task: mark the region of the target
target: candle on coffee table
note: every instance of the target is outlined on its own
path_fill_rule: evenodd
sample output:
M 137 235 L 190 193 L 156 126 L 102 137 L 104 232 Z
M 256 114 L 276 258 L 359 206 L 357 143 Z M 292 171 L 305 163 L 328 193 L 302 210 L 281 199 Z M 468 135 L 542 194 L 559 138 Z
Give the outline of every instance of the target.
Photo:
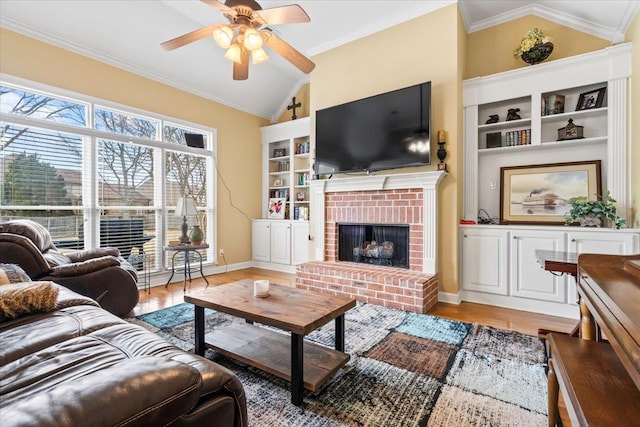
M 257 297 L 265 297 L 269 296 L 269 280 L 255 280 L 254 283 L 254 296 Z

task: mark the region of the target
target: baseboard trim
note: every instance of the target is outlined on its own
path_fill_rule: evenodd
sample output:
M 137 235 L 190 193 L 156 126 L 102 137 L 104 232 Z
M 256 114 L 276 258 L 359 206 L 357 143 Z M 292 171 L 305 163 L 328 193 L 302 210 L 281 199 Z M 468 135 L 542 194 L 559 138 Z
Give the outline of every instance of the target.
M 489 305 L 523 311 L 572 319 L 579 319 L 579 307 L 576 305 L 565 304 L 527 299 L 509 296 L 498 295 L 472 291 L 462 290 L 460 294 L 462 301 Z
M 253 260 L 250 264 L 252 267 L 276 271 L 294 274 L 296 273 L 296 265 L 289 265 L 274 263 Z
M 439 292 L 438 295 L 438 302 L 440 302 L 458 305 L 461 303 L 460 293 L 455 293 Z
M 249 261 L 240 263 L 224 265 L 203 265 L 203 271 L 206 276 L 214 275 L 232 271 L 240 270 L 250 268 L 252 267 L 252 263 Z M 159 271 L 151 274 L 151 287 L 162 286 L 166 285 L 171 275 L 171 271 Z M 170 283 L 176 283 L 185 281 L 182 273 L 176 271 Z M 192 274 L 192 279 L 200 278 L 200 272 L 197 271 Z M 138 289 L 142 290 L 145 286 L 141 283 L 138 283 Z

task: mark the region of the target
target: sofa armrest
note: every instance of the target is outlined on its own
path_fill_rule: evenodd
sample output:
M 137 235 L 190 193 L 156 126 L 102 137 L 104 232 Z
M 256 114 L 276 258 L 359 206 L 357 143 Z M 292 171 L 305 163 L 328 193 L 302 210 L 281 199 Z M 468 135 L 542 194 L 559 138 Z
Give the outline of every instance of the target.
M 73 262 L 80 262 L 95 258 L 106 256 L 112 256 L 116 257 L 116 258 L 120 256 L 120 251 L 116 248 L 107 247 L 105 248 L 101 248 L 82 250 L 66 253 L 64 254 Z
M 101 270 L 108 267 L 115 266 L 120 266 L 120 261 L 113 256 L 105 256 L 97 258 L 89 259 L 85 261 L 62 265 L 54 267 L 50 270 L 49 276 L 54 278 L 54 282 L 56 277 L 65 277 L 82 275 Z
M 24 236 L 8 233 L 0 233 L 0 252 L 3 263 L 10 263 L 20 265 L 23 270 L 30 276 L 33 281 L 45 275 L 50 271 L 50 267 L 40 251 L 31 240 Z
M 160 426 L 167 425 L 193 408 L 197 403 L 201 393 L 202 379 L 197 370 L 185 364 L 159 357 L 146 356 L 134 359 L 129 359 L 107 368 L 58 384 L 54 387 L 8 402 L 0 403 L 0 411 L 4 419 L 9 420 L 11 425 L 36 425 L 42 427 L 139 425 Z

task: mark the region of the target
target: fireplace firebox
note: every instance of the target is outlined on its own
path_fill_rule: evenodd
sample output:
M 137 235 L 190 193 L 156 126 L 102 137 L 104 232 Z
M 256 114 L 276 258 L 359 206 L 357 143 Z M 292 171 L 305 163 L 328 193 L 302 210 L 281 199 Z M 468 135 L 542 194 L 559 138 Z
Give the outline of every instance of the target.
M 351 223 L 338 223 L 338 260 L 410 269 L 409 268 L 409 225 L 403 224 L 373 224 Z

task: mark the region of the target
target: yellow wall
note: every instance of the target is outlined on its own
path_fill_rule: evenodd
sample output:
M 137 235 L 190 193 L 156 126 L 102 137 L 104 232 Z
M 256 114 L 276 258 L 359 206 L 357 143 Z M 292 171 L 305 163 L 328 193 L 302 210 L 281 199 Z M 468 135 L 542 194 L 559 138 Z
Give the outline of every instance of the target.
M 261 146 L 260 127 L 268 124 L 267 120 L 239 111 L 154 81 L 10 31 L 0 28 L 0 72 L 95 97 L 215 128 L 218 132 L 217 165 L 220 173 L 229 187 L 229 191 L 218 179 L 218 235 L 217 239 L 218 247 L 225 249 L 226 262 L 231 263 L 251 261 L 251 225 L 247 217 L 232 207 L 231 202 L 251 218 L 261 217 Z
M 296 108 L 296 114 L 297 118 L 309 117 L 310 113 L 310 84 L 308 83 L 302 86 L 295 96 L 296 102 L 301 104 L 300 108 Z M 284 111 L 277 120 L 276 123 L 280 123 L 292 120 L 292 111 L 285 109 Z M 290 99 L 287 105 L 291 105 L 291 101 Z
M 640 13 L 637 13 L 626 34 L 625 41 L 631 41 L 636 40 L 636 42 L 632 47 L 632 75 L 636 77 L 631 79 L 631 100 L 630 131 L 631 135 L 630 144 L 630 159 L 631 171 L 632 213 L 632 221 L 628 226 L 640 227 L 640 166 L 640 130 Z
M 441 183 L 439 194 L 438 270 L 440 274 L 440 290 L 447 292 L 457 292 L 458 249 L 457 238 L 457 224 L 460 210 L 458 193 L 459 189 L 461 165 L 460 153 L 462 121 L 461 86 L 458 59 L 458 45 L 460 21 L 456 5 L 451 5 L 439 10 L 315 56 L 316 68 L 311 75 L 312 145 L 314 141 L 315 118 L 313 112 L 326 107 L 428 81 L 432 81 L 432 120 L 433 130 L 446 129 L 448 155 L 446 161 L 449 166 L 449 174 Z M 432 165 L 426 167 L 405 169 L 400 172 L 411 172 L 437 169 L 436 144 L 432 145 Z M 316 239 L 322 236 L 312 236 Z
M 303 104 L 296 114 L 300 117 L 312 116 L 312 143 L 315 125 L 313 112 L 318 109 L 427 81 L 432 81 L 432 122 L 434 130 L 446 129 L 449 173 L 441 184 L 439 195 L 439 253 L 440 291 L 458 293 L 458 250 L 457 225 L 462 209 L 462 80 L 528 66 L 521 59 L 513 57 L 512 52 L 529 29 L 538 27 L 554 38 L 554 50 L 549 61 L 601 49 L 611 44 L 607 41 L 535 16 L 528 16 L 467 35 L 455 4 L 399 25 L 312 57 L 317 66 L 311 75 L 311 84 L 305 84 L 295 96 Z M 218 132 L 219 170 L 231 188 L 231 193 L 218 181 L 218 246 L 224 248 L 229 264 L 251 260 L 250 227 L 248 220 L 231 206 L 230 199 L 252 218 L 260 216 L 260 127 L 269 123 L 265 120 L 130 73 L 8 31 L 0 28 L 0 72 L 9 74 L 216 128 Z M 635 226 L 640 226 L 640 168 L 631 168 Z M 640 165 L 640 124 L 632 119 L 631 163 Z M 640 37 L 640 17 L 636 16 L 626 36 L 627 42 Z M 640 44 L 633 47 L 633 70 L 640 70 Z M 631 97 L 632 111 L 640 111 L 640 90 L 634 90 Z M 436 170 L 435 143 L 432 166 L 399 171 Z M 291 120 L 291 112 L 286 109 L 276 121 L 281 122 Z
M 488 75 L 513 69 L 532 66 L 526 63 L 521 59 L 513 56 L 513 52 L 529 30 L 536 27 L 542 29 L 544 34 L 553 38 L 554 49 L 547 61 L 573 56 L 602 49 L 612 44 L 608 41 L 558 24 L 533 15 L 523 17 L 479 31 L 468 34 L 466 57 L 465 79 Z

